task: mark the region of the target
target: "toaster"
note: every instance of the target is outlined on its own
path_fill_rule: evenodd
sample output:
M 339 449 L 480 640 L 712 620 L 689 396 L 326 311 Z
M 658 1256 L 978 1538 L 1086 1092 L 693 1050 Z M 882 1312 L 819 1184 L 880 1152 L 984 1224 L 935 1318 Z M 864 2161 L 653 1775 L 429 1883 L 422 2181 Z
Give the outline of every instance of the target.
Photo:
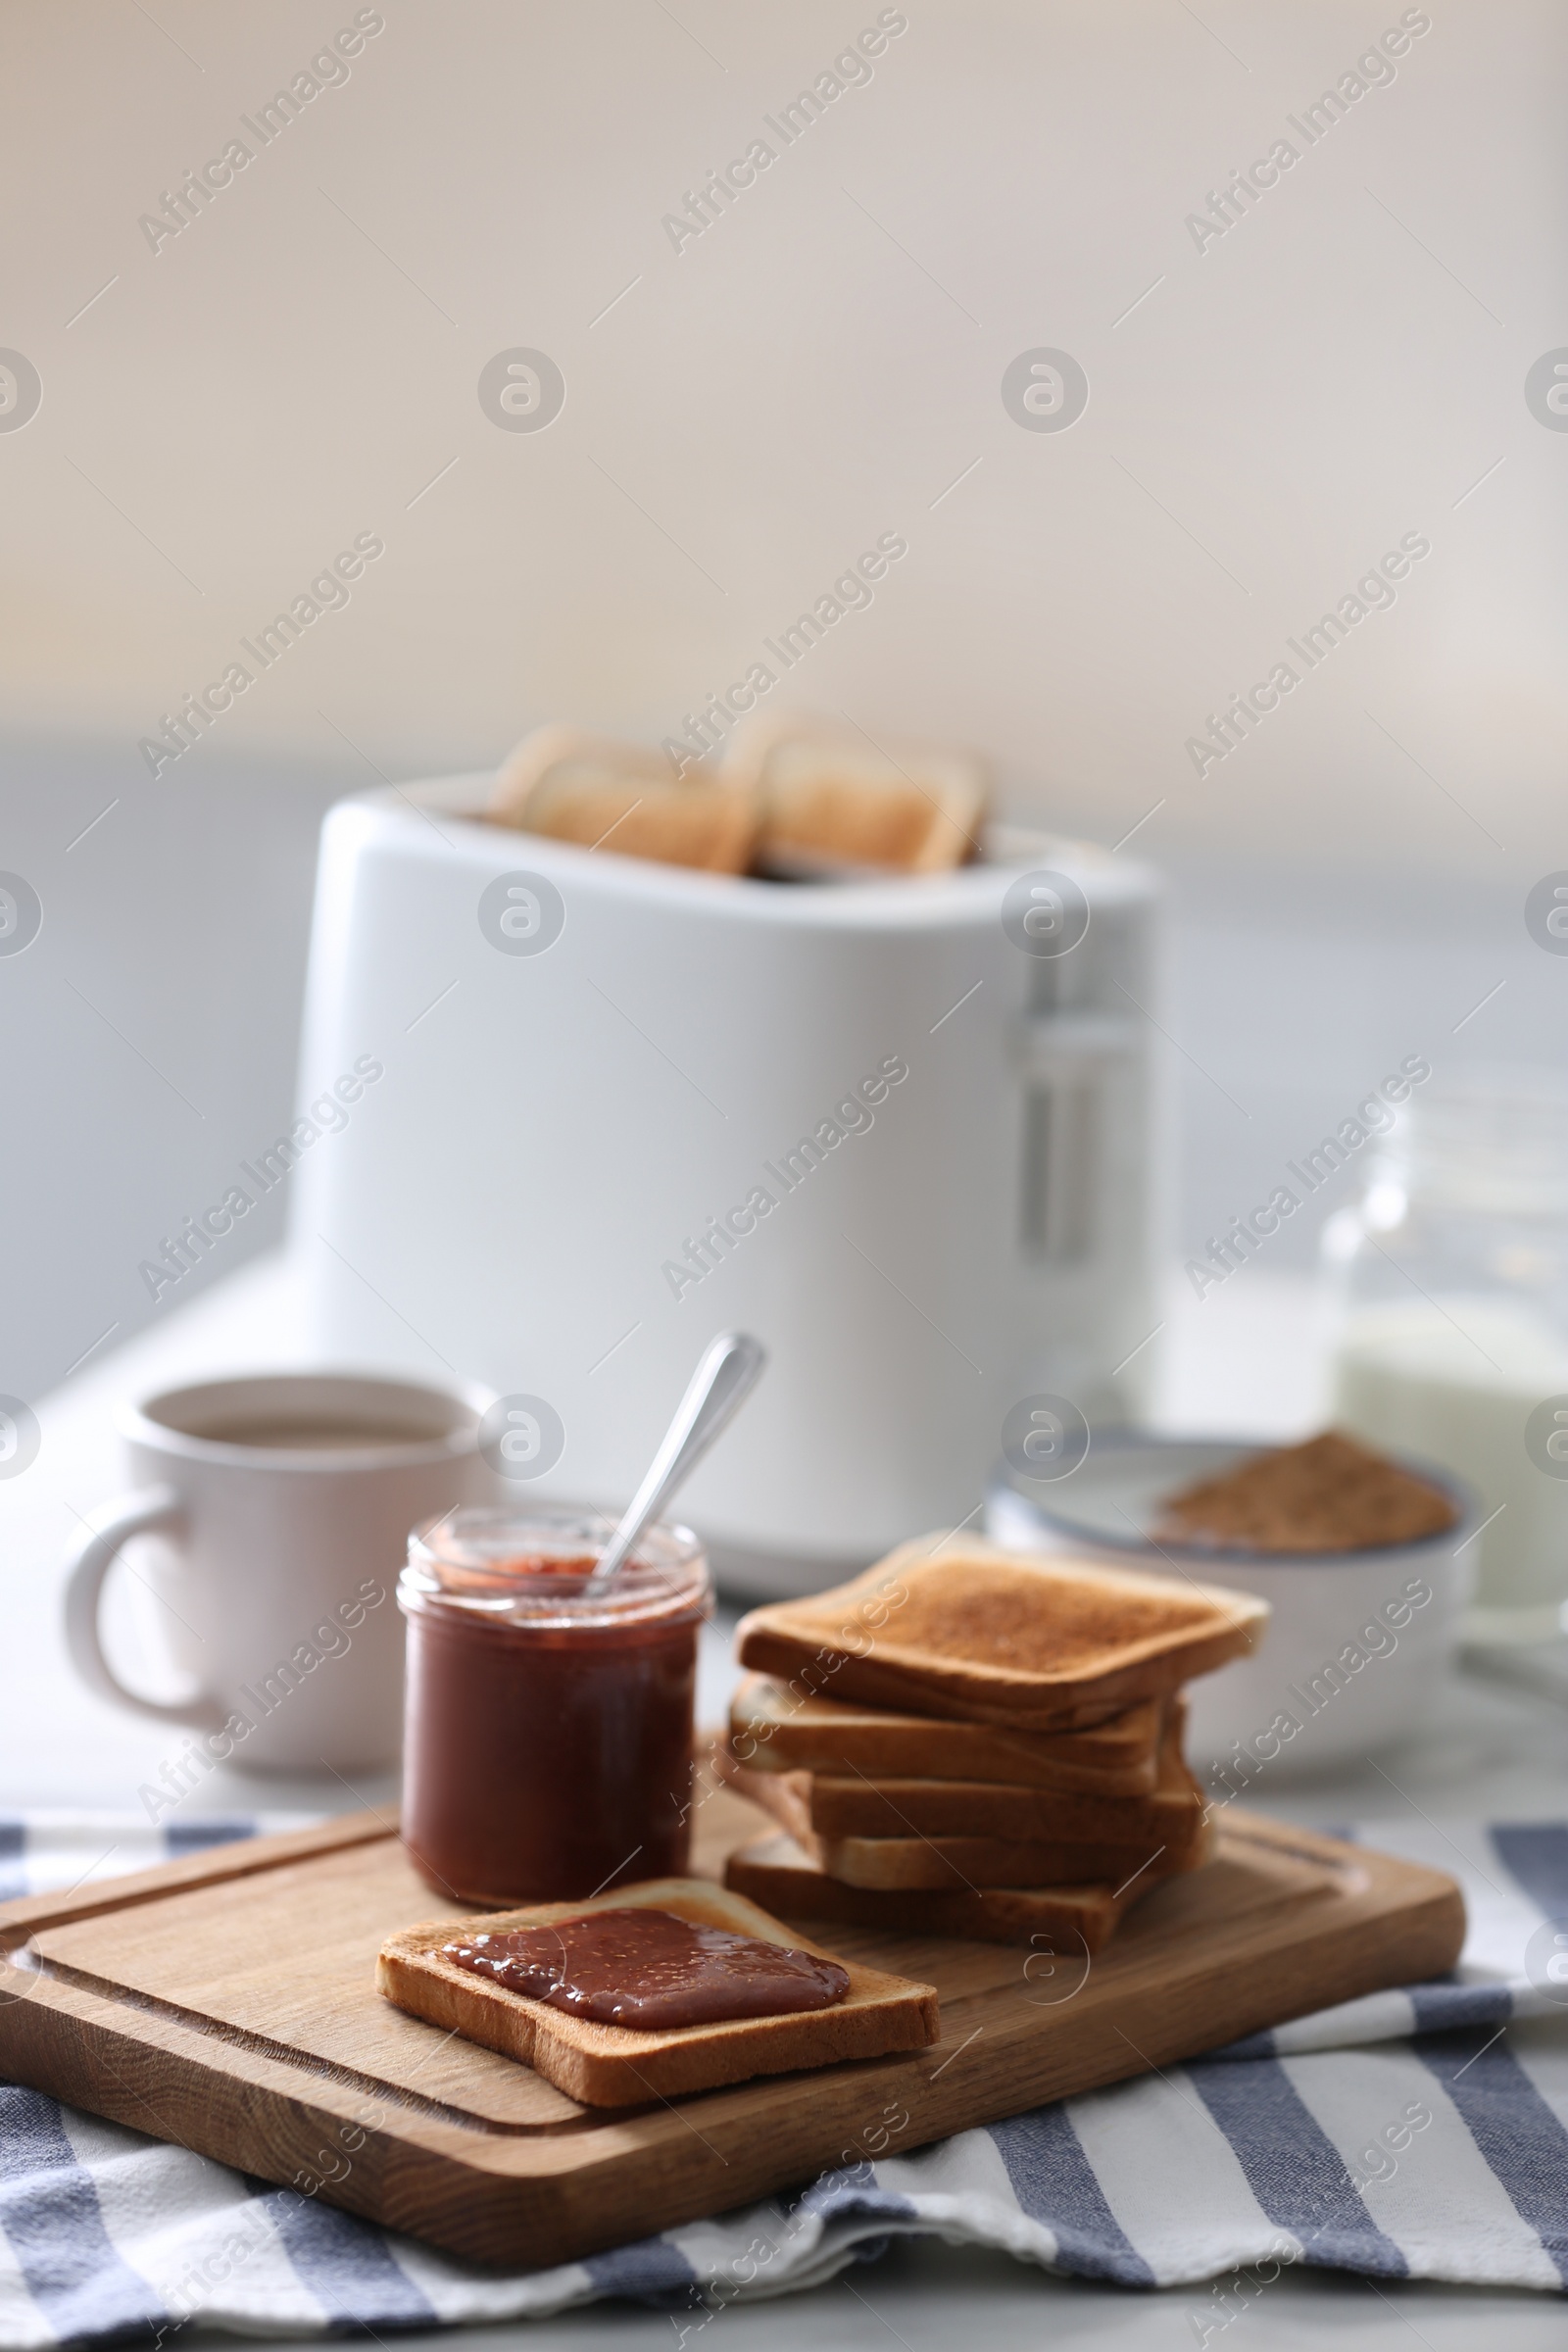
M 1083 842 L 994 824 L 975 862 L 932 876 L 788 882 L 708 874 L 533 836 L 478 819 L 489 778 L 463 776 L 356 794 L 327 812 L 320 847 L 290 1185 L 292 1245 L 304 1266 L 314 1353 L 320 1360 L 460 1376 L 495 1391 L 490 1457 L 510 1495 L 625 1505 L 706 1344 L 719 1329 L 749 1329 L 770 1351 L 767 1376 L 685 1493 L 721 1589 L 752 1598 L 819 1590 L 920 1529 L 977 1520 L 988 1467 L 1025 1432 L 1138 1419 L 1152 1368 L 1159 1242 L 1160 1089 L 1152 1045 L 1157 884 L 1149 870 Z

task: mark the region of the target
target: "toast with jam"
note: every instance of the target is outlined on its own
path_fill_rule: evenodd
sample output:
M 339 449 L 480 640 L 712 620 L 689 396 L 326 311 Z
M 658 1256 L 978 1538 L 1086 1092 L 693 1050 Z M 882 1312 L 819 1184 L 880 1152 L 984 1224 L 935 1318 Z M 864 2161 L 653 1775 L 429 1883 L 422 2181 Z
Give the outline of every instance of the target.
M 925 2047 L 940 2037 L 938 1996 L 932 1986 L 833 1957 L 742 1895 L 704 1881 L 670 1878 L 619 1888 L 585 1902 L 544 1904 L 412 1927 L 386 1939 L 377 1958 L 377 1988 L 400 2009 L 531 2066 L 566 2095 L 592 2107 L 623 2107 L 681 2096 L 751 2079 Z

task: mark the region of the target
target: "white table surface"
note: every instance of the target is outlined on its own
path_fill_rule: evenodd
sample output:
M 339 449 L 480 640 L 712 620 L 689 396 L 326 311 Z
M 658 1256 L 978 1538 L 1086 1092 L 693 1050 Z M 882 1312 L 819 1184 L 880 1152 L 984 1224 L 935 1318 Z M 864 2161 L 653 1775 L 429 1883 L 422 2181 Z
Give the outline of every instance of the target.
M 60 1561 L 83 1515 L 122 1488 L 125 1472 L 109 1415 L 117 1400 L 185 1378 L 302 1364 L 304 1318 L 288 1263 L 261 1259 L 118 1350 L 104 1352 L 37 1407 L 43 1444 L 27 1472 L 0 1485 L 0 1811 L 67 1808 L 130 1812 L 172 1745 L 170 1728 L 100 1701 L 75 1682 L 61 1638 Z M 993 2347 L 1091 2344 L 1117 2352 L 1194 2345 L 1200 2295 L 1186 2290 L 1147 2293 L 1051 2278 L 1000 2256 L 927 2243 L 903 2247 L 837 2283 L 769 2304 L 729 2307 L 712 2323 L 735 2352 L 800 2345 L 938 2347 L 982 2334 Z M 1526 1693 L 1454 1674 L 1421 1737 L 1389 1760 L 1393 1782 L 1364 1767 L 1258 1796 L 1264 1810 L 1320 1826 L 1425 1812 L 1526 1819 L 1568 1813 L 1568 1711 Z M 1246 1278 L 1199 1303 L 1173 1285 L 1167 1312 L 1158 1418 L 1168 1428 L 1286 1437 L 1305 1433 L 1321 1412 L 1320 1363 L 1307 1284 L 1250 1267 Z M 1422 2339 L 1437 2352 L 1474 2344 L 1484 2328 L 1493 2352 L 1568 2344 L 1568 2320 L 1559 2299 L 1411 2284 L 1373 2287 L 1364 2280 L 1292 2270 L 1248 2314 L 1233 2352 L 1334 2341 L 1345 2352 Z M 218 1768 L 201 1784 L 200 1810 L 340 1809 L 353 1800 L 335 1779 Z M 670 2318 L 615 2304 L 530 2327 L 531 2335 L 580 2347 L 672 2345 Z M 725 1612 L 705 1638 L 701 1698 L 705 1720 L 718 1719 L 731 1682 Z M 110 1612 L 111 1629 L 132 1652 L 144 1637 L 151 1604 L 129 1584 Z M 356 1775 L 355 1795 L 379 1805 L 395 1798 L 395 1776 Z M 465 2331 L 476 2350 L 515 2328 Z

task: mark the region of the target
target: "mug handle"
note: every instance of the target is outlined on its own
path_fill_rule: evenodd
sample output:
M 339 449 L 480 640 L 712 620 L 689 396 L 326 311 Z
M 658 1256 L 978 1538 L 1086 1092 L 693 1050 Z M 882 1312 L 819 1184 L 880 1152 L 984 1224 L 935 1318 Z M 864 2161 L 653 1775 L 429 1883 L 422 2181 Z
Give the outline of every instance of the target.
M 100 1507 L 87 1521 L 85 1532 L 68 1558 L 65 1615 L 66 1645 L 76 1672 L 97 1694 L 154 1718 L 203 1727 L 222 1720 L 214 1702 L 199 1694 L 186 1701 L 157 1701 L 134 1691 L 121 1682 L 105 1654 L 101 1641 L 99 1619 L 102 1592 L 109 1571 L 124 1544 L 136 1535 L 176 1530 L 184 1521 L 184 1502 L 172 1488 L 153 1487 Z

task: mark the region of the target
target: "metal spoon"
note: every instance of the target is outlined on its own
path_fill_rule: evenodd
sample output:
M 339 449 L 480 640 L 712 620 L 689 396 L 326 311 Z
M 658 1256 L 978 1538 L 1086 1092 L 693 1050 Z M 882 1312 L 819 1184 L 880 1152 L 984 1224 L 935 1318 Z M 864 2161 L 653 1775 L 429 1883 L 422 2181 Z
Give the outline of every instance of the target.
M 587 1582 L 591 1587 L 609 1579 L 624 1564 L 649 1524 L 683 1483 L 730 1420 L 765 1367 L 767 1353 L 756 1339 L 741 1332 L 720 1334 L 707 1348 L 645 1478 Z

